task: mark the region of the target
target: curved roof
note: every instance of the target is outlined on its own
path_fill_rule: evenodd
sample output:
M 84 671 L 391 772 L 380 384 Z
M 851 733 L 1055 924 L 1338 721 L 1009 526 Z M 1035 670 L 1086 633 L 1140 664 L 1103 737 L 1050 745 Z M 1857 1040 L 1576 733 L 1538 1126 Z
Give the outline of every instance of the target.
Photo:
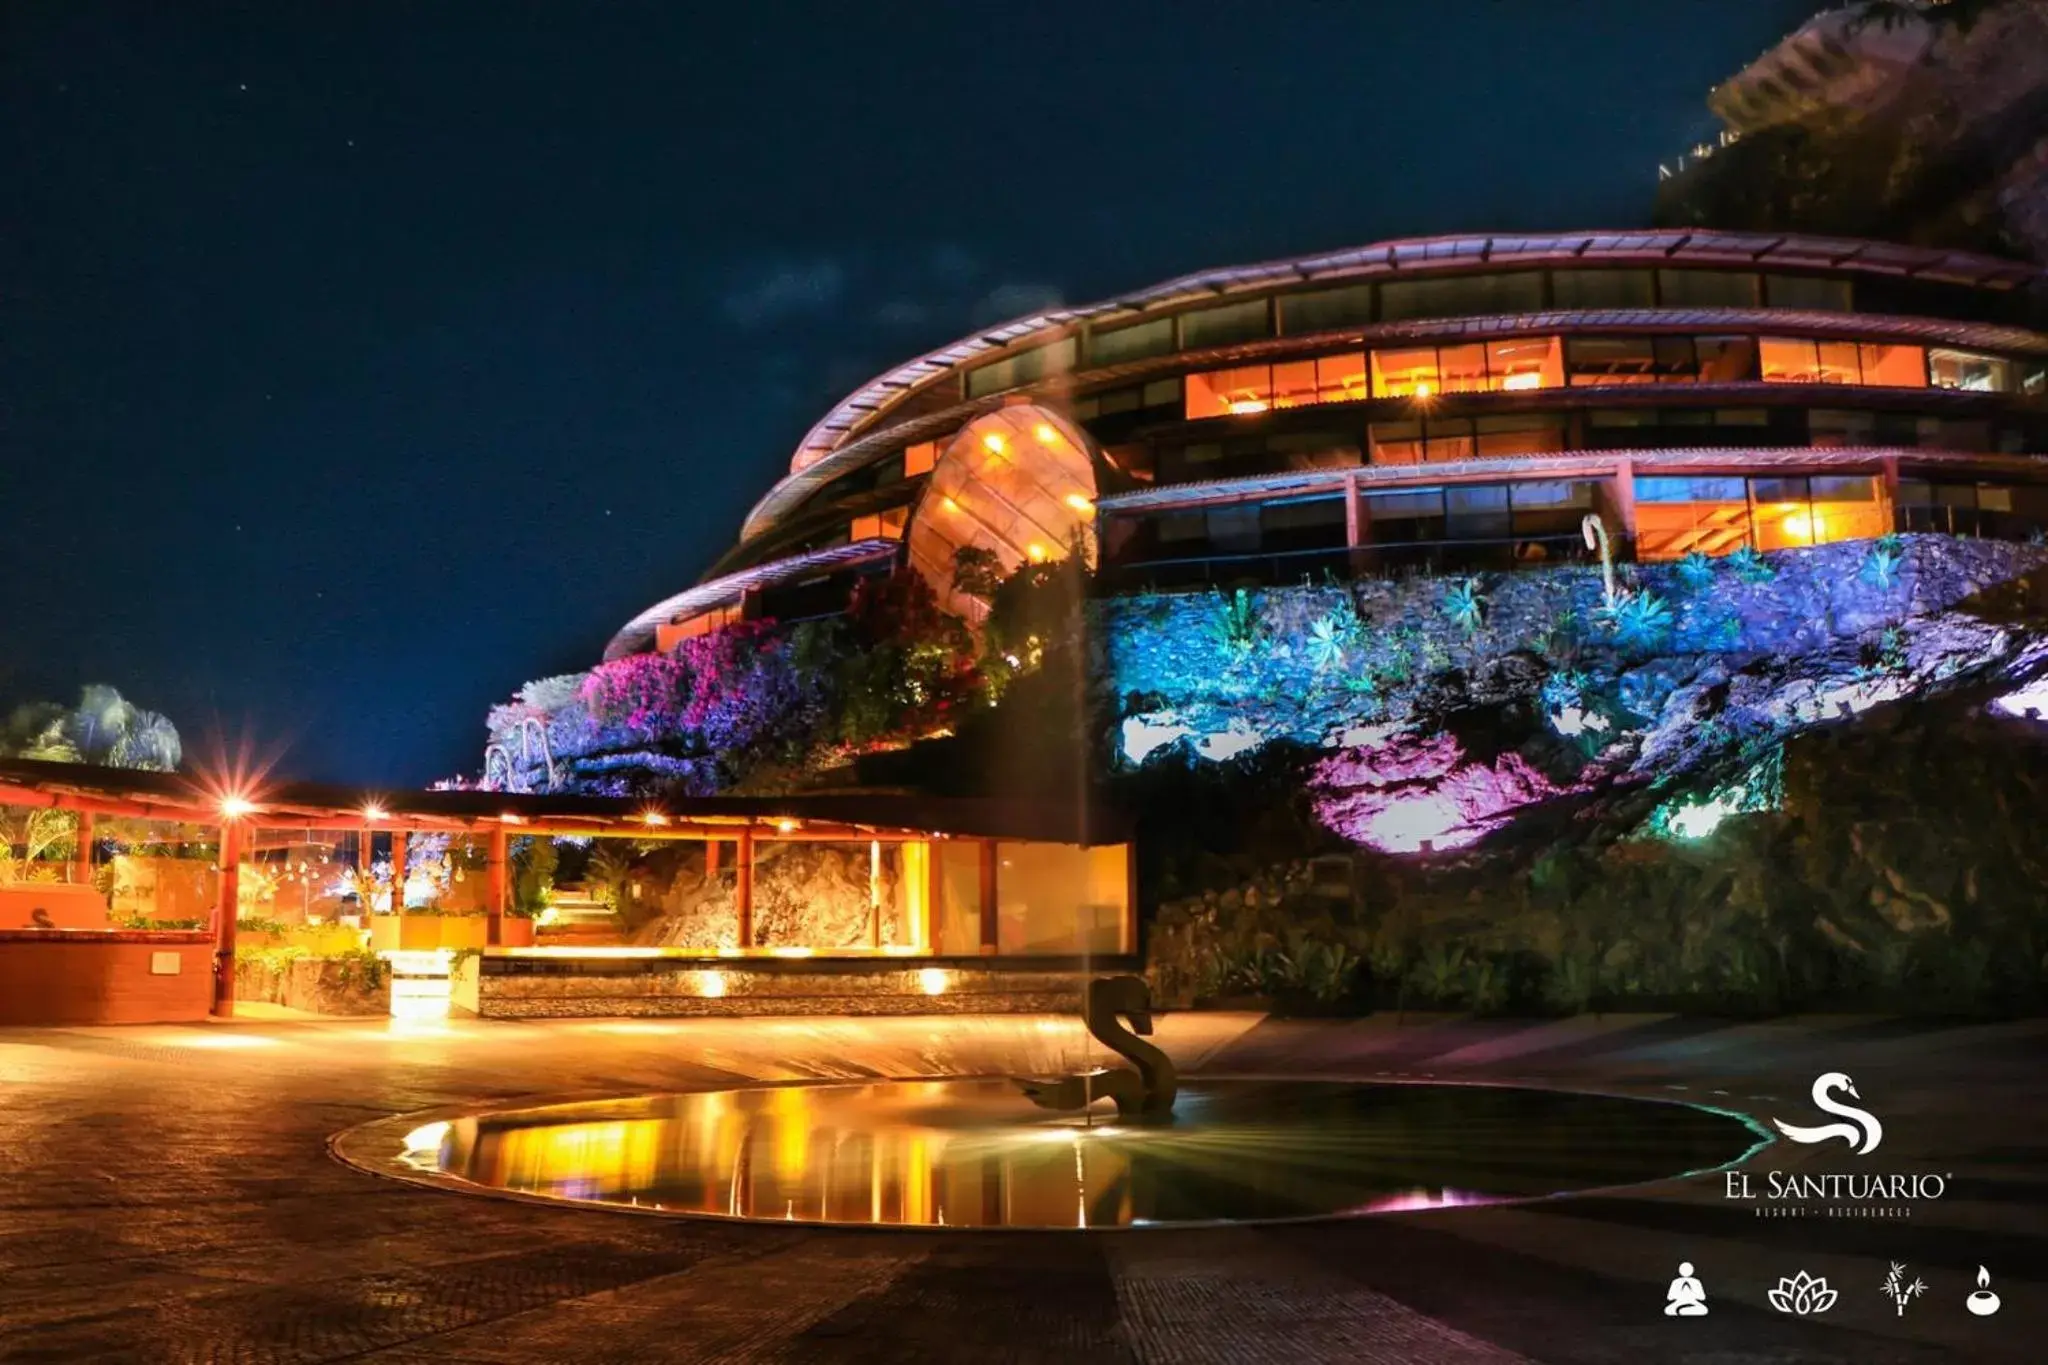
M 2040 269 L 2027 263 L 1933 247 L 1917 247 L 1852 238 L 1732 232 L 1703 229 L 1646 229 L 1642 230 L 1415 238 L 1192 273 L 1113 299 L 1033 314 L 967 337 L 891 369 L 840 401 L 808 431 L 791 460 L 791 475 L 800 474 L 914 389 L 970 362 L 1040 334 L 1049 334 L 1093 318 L 1154 312 L 1195 301 L 1319 281 L 1424 274 L 1498 263 L 1531 266 L 1560 262 L 1646 262 L 1852 270 L 1976 285 L 2016 285 L 2039 277 Z
M 791 580 L 891 558 L 897 553 L 898 542 L 888 539 L 865 539 L 771 561 L 708 580 L 655 603 L 636 615 L 616 632 L 604 650 L 603 659 L 609 661 L 652 647 L 659 626 L 686 614 L 694 614 L 735 600 L 748 590 L 767 587 Z

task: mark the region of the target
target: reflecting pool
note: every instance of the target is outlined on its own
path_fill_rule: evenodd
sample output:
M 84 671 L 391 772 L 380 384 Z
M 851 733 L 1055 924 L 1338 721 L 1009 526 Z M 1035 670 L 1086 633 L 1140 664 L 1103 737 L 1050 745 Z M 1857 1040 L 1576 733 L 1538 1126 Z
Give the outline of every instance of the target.
M 1385 1212 L 1520 1199 L 1662 1179 L 1732 1164 L 1766 1139 L 1741 1117 L 1685 1104 L 1489 1086 L 1206 1079 L 1184 1083 L 1171 1125 L 1120 1124 L 1106 1105 L 1089 1120 L 1034 1110 L 1008 1079 L 976 1079 L 775 1087 L 653 1096 L 504 1111 L 419 1125 L 396 1143 L 386 1134 L 380 1164 L 491 1190 L 705 1216 L 860 1225 L 1028 1228 L 1085 1228 L 1251 1221 Z M 343 1156 L 363 1164 L 367 1155 L 343 1142 Z

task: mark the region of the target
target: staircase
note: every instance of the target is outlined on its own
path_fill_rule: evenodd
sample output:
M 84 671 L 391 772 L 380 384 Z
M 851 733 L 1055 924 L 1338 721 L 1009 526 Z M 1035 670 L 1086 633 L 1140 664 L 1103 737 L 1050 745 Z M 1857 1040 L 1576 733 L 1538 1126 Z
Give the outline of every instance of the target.
M 570 884 L 556 886 L 550 901 L 553 917 L 549 923 L 538 927 L 538 941 L 548 946 L 581 946 L 621 942 L 621 930 L 618 920 L 604 903 L 582 886 Z

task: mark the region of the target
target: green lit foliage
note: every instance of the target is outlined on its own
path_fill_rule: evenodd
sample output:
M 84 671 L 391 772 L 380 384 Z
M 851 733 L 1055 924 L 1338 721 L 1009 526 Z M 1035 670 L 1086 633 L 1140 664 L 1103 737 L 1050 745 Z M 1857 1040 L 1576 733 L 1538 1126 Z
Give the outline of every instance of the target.
M 511 842 L 510 855 L 512 876 L 510 913 L 520 918 L 537 918 L 551 903 L 559 856 L 553 840 L 545 837 L 523 836 Z
M 1211 627 L 1213 637 L 1221 648 L 1234 660 L 1248 658 L 1258 646 L 1265 633 L 1257 605 L 1247 589 L 1239 588 L 1229 595 L 1218 594 L 1218 615 Z
M 616 913 L 621 907 L 624 891 L 634 863 L 630 846 L 618 840 L 599 840 L 591 852 L 585 868 L 585 882 L 594 889 L 600 902 Z
M 1711 585 L 1714 577 L 1714 562 L 1701 551 L 1693 550 L 1681 557 L 1676 566 L 1676 574 L 1680 584 L 1690 591 L 1697 592 Z
M 1478 578 L 1467 578 L 1448 585 L 1443 594 L 1443 608 L 1450 621 L 1468 635 L 1476 634 L 1484 623 L 1486 600 Z
M 1748 583 L 1759 583 L 1769 581 L 1776 577 L 1776 569 L 1752 546 L 1744 545 L 1726 557 L 1726 563 L 1741 581 Z
M 864 579 L 856 590 L 847 612 L 848 646 L 839 669 L 839 739 L 857 749 L 896 737 L 922 735 L 950 724 L 978 687 L 971 635 L 964 623 L 941 610 L 929 586 L 918 572 L 906 567 L 885 576 Z
M 1888 534 L 1877 539 L 1872 545 L 1861 564 L 1860 575 L 1863 580 L 1882 591 L 1888 592 L 1895 584 L 1904 559 L 1903 541 L 1897 534 Z

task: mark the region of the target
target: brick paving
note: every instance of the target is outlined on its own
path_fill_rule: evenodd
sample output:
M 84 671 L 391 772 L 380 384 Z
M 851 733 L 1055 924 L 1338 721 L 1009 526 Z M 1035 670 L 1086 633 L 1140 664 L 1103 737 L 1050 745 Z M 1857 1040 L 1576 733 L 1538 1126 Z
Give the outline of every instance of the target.
M 1840 1362 L 2035 1361 L 2048 1321 L 2048 1108 L 2038 1077 L 2048 1023 L 1934 1026 L 1841 1016 L 1736 1024 L 1635 1015 L 1523 1025 L 1421 1017 L 1309 1023 L 1177 1014 L 1161 1021 L 1163 1042 L 1189 1067 L 1220 1073 L 1506 1080 L 1695 1099 L 1755 1114 L 1808 1111 L 1805 1092 L 1819 1071 L 1847 1070 L 1886 1124 L 1882 1168 L 1953 1174 L 1949 1195 L 1905 1221 L 1766 1220 L 1727 1202 L 1713 1176 L 1611 1195 L 1284 1227 L 1075 1234 L 929 1234 L 667 1220 L 416 1189 L 343 1167 L 325 1149 L 334 1133 L 381 1117 L 467 1101 L 715 1086 L 743 1081 L 1052 1071 L 1076 1058 L 1078 1035 L 1070 1022 L 1030 1018 L 402 1024 L 371 1020 L 0 1032 L 0 1361 L 373 1362 L 688 1361 L 1237 1362 Z M 1842 1297 L 1824 1319 L 1794 1320 L 1767 1307 L 1766 1288 L 1799 1269 L 1830 1278 Z M 1662 1295 L 1680 1260 L 1695 1261 L 1712 1305 L 1706 1319 L 1665 1319 Z M 1903 1316 L 1876 1291 L 1889 1260 L 1907 1262 L 1931 1287 Z M 2004 1302 L 1997 1318 L 1972 1318 L 1960 1304 L 1982 1262 Z M 1781 1145 L 1757 1159 L 1790 1165 L 1796 1155 Z

